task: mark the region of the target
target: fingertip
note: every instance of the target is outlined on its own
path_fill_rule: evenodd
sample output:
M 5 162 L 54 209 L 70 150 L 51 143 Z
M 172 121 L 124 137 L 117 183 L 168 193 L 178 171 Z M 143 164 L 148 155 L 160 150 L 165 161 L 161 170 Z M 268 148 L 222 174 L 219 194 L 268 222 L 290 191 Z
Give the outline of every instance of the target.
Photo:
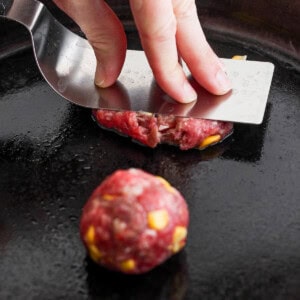
M 230 91 L 232 88 L 232 84 L 228 76 L 225 71 L 221 68 L 216 72 L 215 79 L 215 84 L 214 89 L 212 92 L 217 95 L 223 95 Z
M 110 86 L 114 84 L 117 80 L 119 76 L 122 69 L 124 59 L 117 60 L 118 57 L 106 57 L 102 58 L 99 54 L 98 57 L 100 56 L 101 61 L 98 60 L 97 66 L 96 68 L 94 81 L 96 85 L 102 88 L 105 88 Z
M 194 77 L 200 85 L 204 87 L 206 90 L 215 95 L 223 95 L 229 92 L 232 88 L 232 83 L 226 72 L 225 65 L 221 62 L 219 58 L 215 56 L 215 55 L 206 61 L 201 65 L 199 62 L 200 68 L 191 67 L 191 71 Z
M 105 80 L 105 75 L 101 67 L 99 67 L 99 64 L 98 64 L 96 69 L 94 83 L 95 81 L 95 85 L 96 85 L 101 88 L 102 88 L 106 87 Z
M 196 100 L 197 100 L 197 94 L 193 87 L 192 87 L 188 81 L 189 80 L 186 80 L 183 85 L 183 93 L 182 98 L 176 100 L 182 103 L 190 103 Z
M 101 88 L 106 88 L 111 86 L 117 81 L 115 80 L 106 80 L 105 78 L 101 77 L 99 77 L 95 76 L 95 82 L 94 80 L 95 85 Z

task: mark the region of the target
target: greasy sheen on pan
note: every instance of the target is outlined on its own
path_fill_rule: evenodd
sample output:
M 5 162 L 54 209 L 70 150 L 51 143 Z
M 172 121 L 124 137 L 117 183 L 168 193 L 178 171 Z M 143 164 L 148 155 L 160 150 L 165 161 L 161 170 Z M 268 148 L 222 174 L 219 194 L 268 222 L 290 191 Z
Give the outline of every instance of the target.
M 202 149 L 220 142 L 230 135 L 233 131 L 233 123 L 229 122 L 206 120 L 205 119 L 176 117 L 172 115 L 157 115 L 145 112 L 121 111 L 103 110 L 93 110 L 93 115 L 97 123 L 104 128 L 113 130 L 118 133 L 128 136 L 137 141 L 145 145 L 153 148 L 160 144 L 169 144 L 178 146 L 182 150 L 186 150 L 194 148 Z

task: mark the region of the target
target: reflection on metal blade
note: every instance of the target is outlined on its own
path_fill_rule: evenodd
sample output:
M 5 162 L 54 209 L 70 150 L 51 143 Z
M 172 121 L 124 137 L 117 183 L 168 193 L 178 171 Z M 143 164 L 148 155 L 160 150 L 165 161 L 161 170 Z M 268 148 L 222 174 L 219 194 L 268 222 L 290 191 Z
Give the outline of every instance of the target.
M 99 90 L 100 97 L 99 102 L 99 107 L 104 109 L 143 111 L 154 113 L 167 114 L 173 114 L 178 116 L 210 119 L 246 123 L 260 124 L 263 119 L 274 70 L 274 65 L 268 62 L 246 61 L 223 59 L 227 73 L 233 84 L 233 89 L 228 94 L 221 96 L 216 96 L 211 94 L 205 90 L 192 78 L 186 65 L 183 65 L 191 83 L 198 93 L 197 101 L 187 104 L 181 104 L 174 101 L 161 90 L 154 80 L 153 75 L 143 51 L 128 50 L 124 67 L 118 81 L 114 86 Z

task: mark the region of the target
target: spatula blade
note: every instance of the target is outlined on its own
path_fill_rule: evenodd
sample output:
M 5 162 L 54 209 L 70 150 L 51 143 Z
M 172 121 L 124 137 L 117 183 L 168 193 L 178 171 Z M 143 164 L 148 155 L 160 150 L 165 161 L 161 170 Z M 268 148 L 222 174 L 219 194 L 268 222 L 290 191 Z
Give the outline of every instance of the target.
M 262 122 L 271 85 L 274 69 L 274 64 L 267 62 L 247 61 L 227 59 L 223 59 L 227 73 L 232 82 L 233 86 L 232 91 L 223 96 L 216 96 L 211 94 L 202 88 L 192 77 L 186 65 L 182 65 L 191 82 L 198 94 L 197 101 L 187 104 L 181 104 L 176 102 L 164 93 L 155 82 L 153 75 L 143 51 L 128 50 L 126 60 L 124 66 L 117 83 L 113 86 L 99 91 L 100 96 L 99 107 L 105 109 L 143 111 L 151 113 L 172 114 L 177 116 L 198 118 L 245 123 L 259 124 Z

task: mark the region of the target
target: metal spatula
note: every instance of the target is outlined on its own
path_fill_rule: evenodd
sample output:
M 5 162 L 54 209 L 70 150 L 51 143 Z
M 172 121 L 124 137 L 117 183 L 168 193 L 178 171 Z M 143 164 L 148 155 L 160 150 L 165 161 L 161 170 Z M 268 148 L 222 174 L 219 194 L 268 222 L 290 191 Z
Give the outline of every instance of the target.
M 42 3 L 34 0 L 0 0 L 0 16 L 23 24 L 29 31 L 31 35 L 33 48 L 37 64 L 44 78 L 57 93 L 66 99 L 78 105 L 91 108 L 102 108 L 107 109 L 145 111 L 153 113 L 170 114 L 182 116 L 258 124 L 262 122 L 272 78 L 274 67 L 271 63 L 246 61 L 224 60 L 228 74 L 233 83 L 233 90 L 225 96 L 214 96 L 204 90 L 191 78 L 190 79 L 198 93 L 198 100 L 188 104 L 179 104 L 168 97 L 156 84 L 144 53 L 140 51 L 128 50 L 126 60 L 121 74 L 117 83 L 110 88 L 100 89 L 94 85 L 94 78 L 96 62 L 93 50 L 87 41 L 65 28 L 53 17 Z M 184 65 L 185 71 L 189 74 L 188 68 Z

